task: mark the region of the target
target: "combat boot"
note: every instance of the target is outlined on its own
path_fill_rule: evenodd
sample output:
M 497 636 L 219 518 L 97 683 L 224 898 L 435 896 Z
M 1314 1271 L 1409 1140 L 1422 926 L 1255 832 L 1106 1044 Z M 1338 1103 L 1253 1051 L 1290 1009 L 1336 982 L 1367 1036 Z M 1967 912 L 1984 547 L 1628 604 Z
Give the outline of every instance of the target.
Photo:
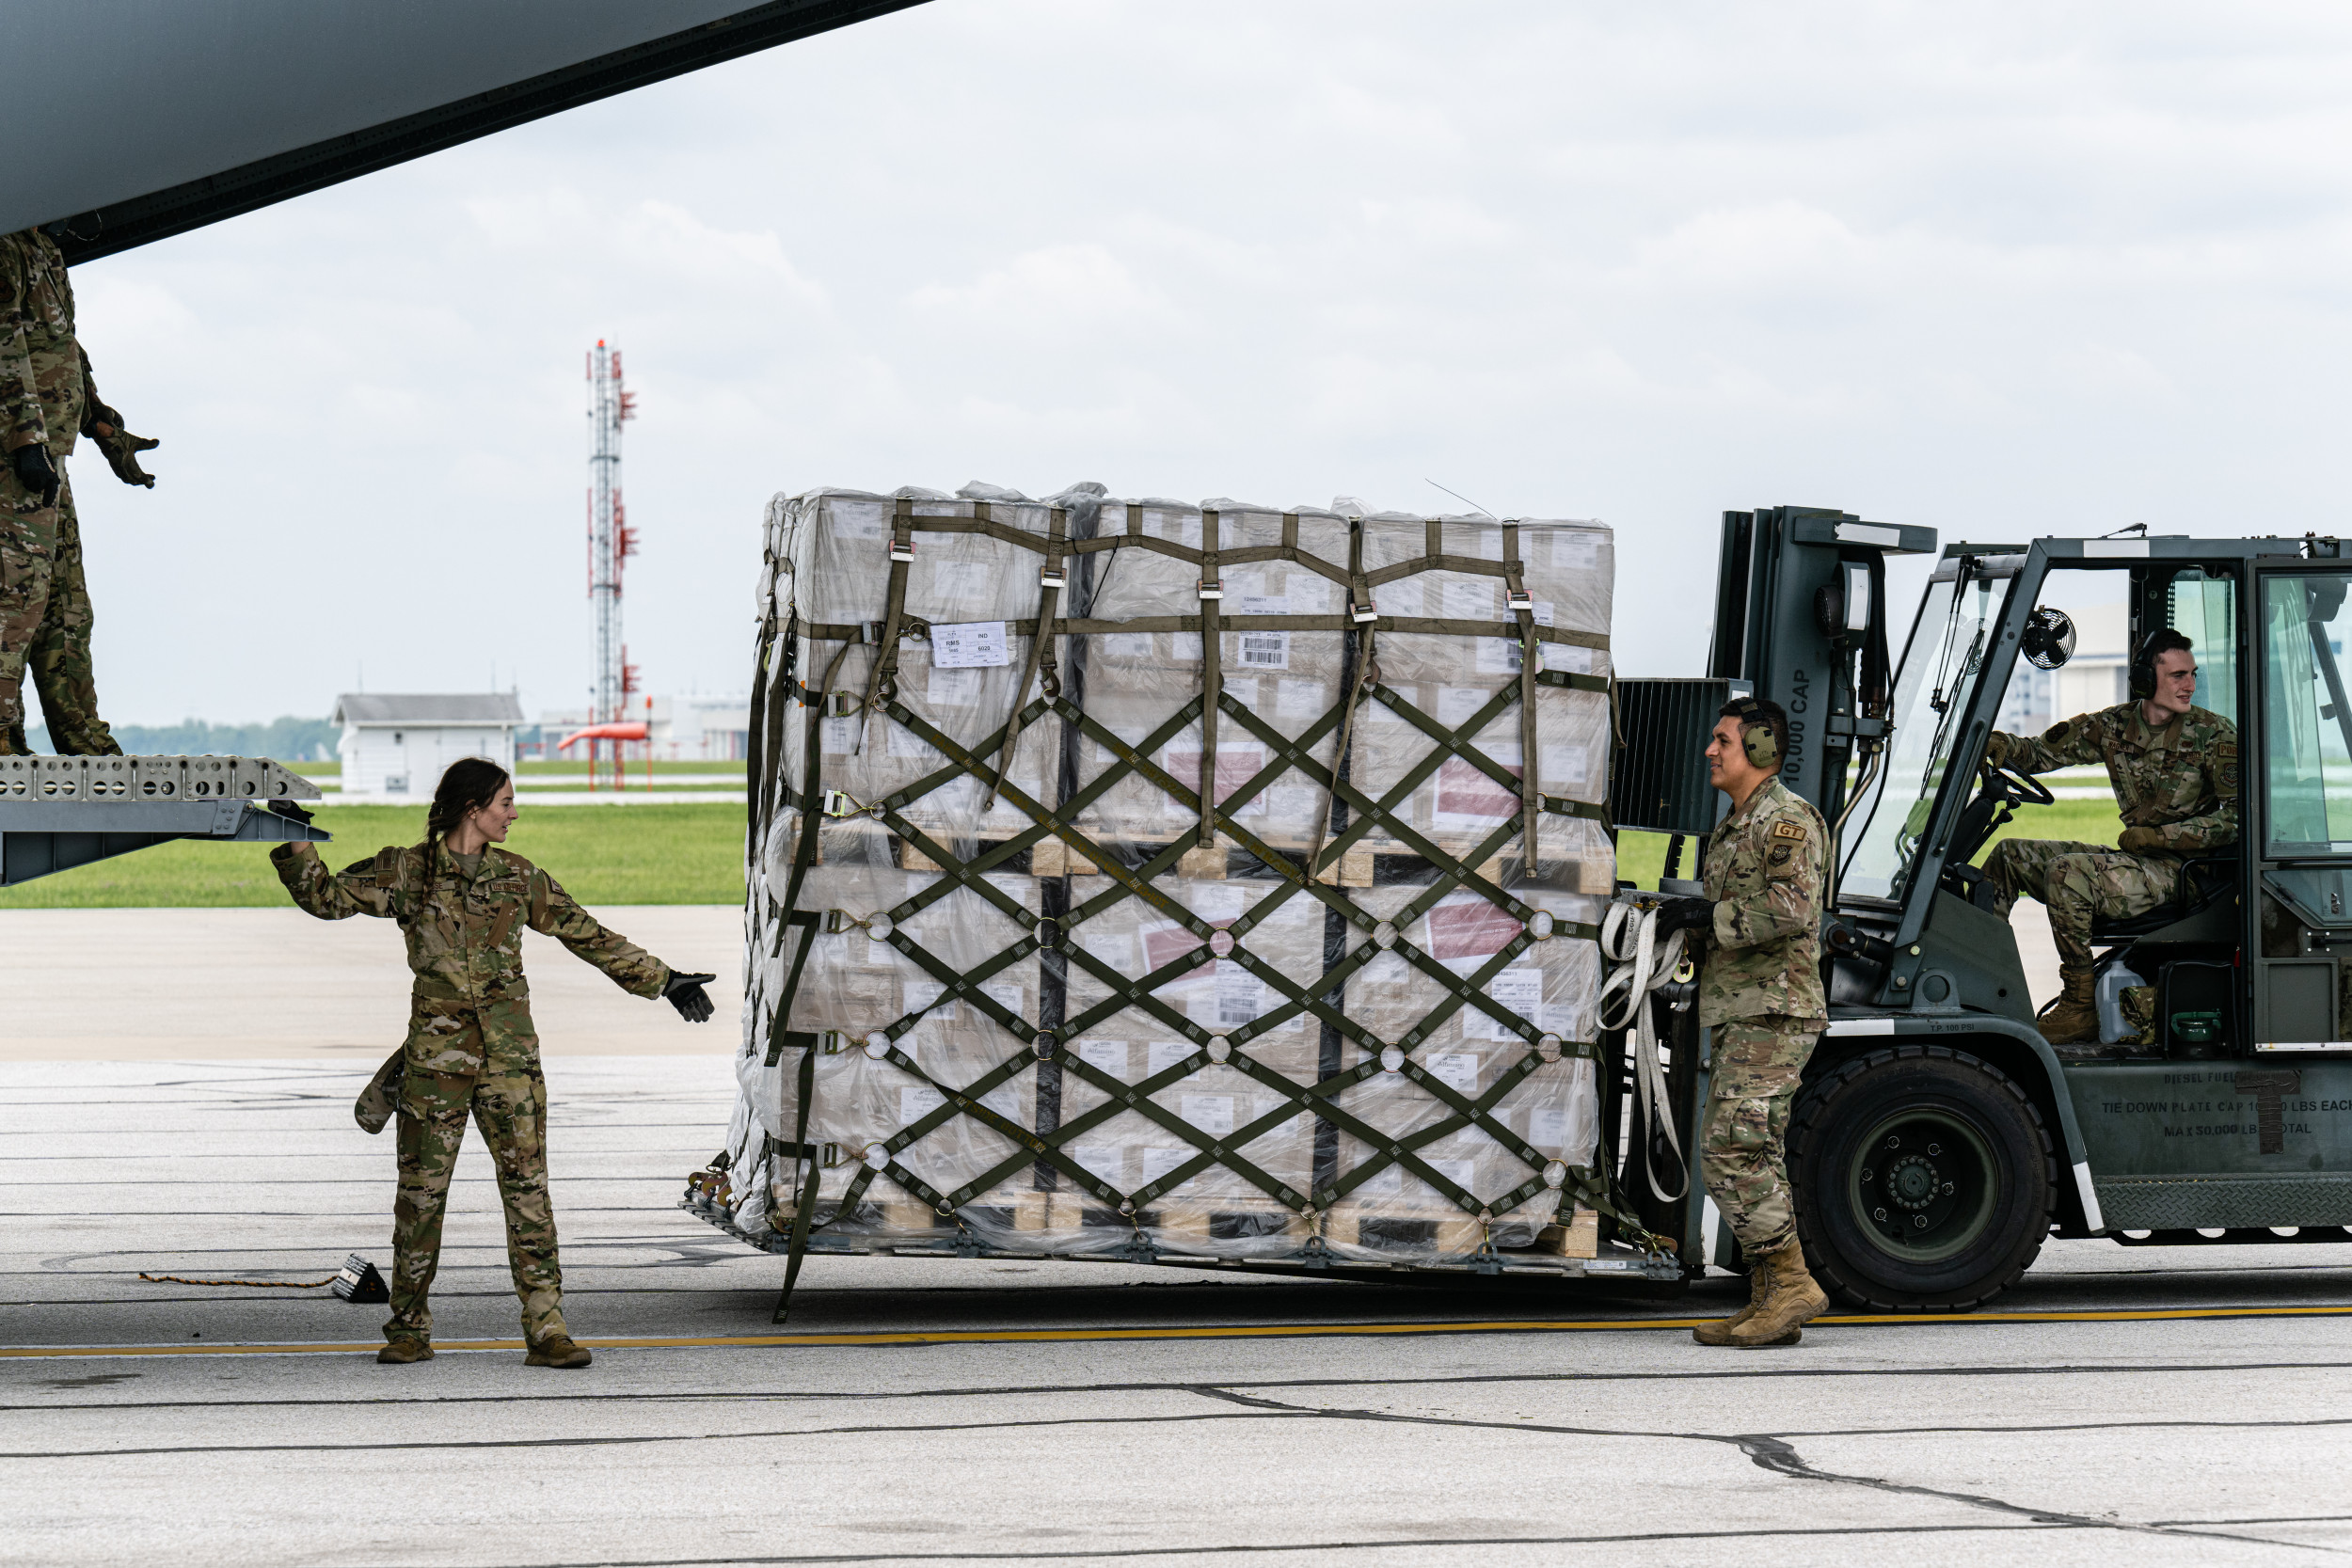
M 1729 1344 L 1731 1333 L 1753 1318 L 1768 1291 L 1765 1270 L 1760 1261 L 1750 1258 L 1748 1276 L 1750 1294 L 1748 1302 L 1730 1317 L 1700 1324 L 1692 1329 L 1693 1340 L 1703 1345 L 1719 1346 Z
M 385 1364 L 405 1364 L 433 1359 L 435 1353 L 427 1339 L 405 1336 L 390 1340 L 377 1353 L 377 1362 Z
M 557 1333 L 529 1347 L 525 1366 L 567 1369 L 586 1368 L 594 1358 L 588 1349 L 576 1343 L 566 1334 Z
M 1829 1300 L 1806 1270 L 1800 1241 L 1792 1234 L 1778 1247 L 1757 1256 L 1756 1261 L 1768 1270 L 1765 1291 L 1752 1318 L 1730 1334 L 1727 1342 L 1738 1348 L 1772 1348 L 1797 1342 L 1800 1326 L 1827 1308 Z
M 1766 1259 L 1750 1257 L 1749 1263 L 1750 1300 L 1740 1310 L 1728 1318 L 1697 1325 L 1692 1331 L 1693 1340 L 1700 1344 L 1718 1347 L 1734 1344 L 1737 1331 L 1754 1318 L 1771 1290 L 1772 1267 Z M 1801 1337 L 1801 1330 L 1793 1330 L 1773 1344 L 1777 1345 L 1795 1344 Z
M 2053 1047 L 2097 1040 L 2098 1020 L 2093 996 L 2093 974 L 2089 968 L 2063 967 L 2060 972 L 2061 992 L 2042 1009 L 2037 1020 L 2037 1029 Z

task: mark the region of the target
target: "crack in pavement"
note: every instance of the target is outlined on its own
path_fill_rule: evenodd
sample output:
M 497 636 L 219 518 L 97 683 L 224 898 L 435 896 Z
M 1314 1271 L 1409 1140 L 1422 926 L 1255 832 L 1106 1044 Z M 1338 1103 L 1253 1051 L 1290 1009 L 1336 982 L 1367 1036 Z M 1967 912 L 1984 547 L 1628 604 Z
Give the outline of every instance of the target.
M 1608 1437 L 1644 1436 L 1736 1446 L 1758 1467 L 1789 1477 L 1949 1501 L 2042 1524 L 2209 1540 L 2219 1539 L 2345 1555 L 2342 1549 L 2259 1536 L 2152 1524 L 2139 1524 L 2015 1504 L 1992 1497 L 1823 1470 L 1809 1465 L 1787 1440 L 1771 1434 L 1724 1434 L 1691 1432 L 1623 1432 L 1519 1421 L 1508 1422 L 1299 1405 L 1234 1393 L 1215 1386 L 1197 1385 L 1194 1390 L 1202 1396 L 1267 1410 L 1317 1411 L 1334 1418 L 1515 1432 L 1546 1432 L 1567 1435 Z
M 619 1403 L 822 1402 L 1198 1391 L 1197 1381 L 1123 1381 L 1040 1385 L 962 1386 L 904 1389 L 741 1389 L 611 1391 L 550 1394 L 407 1395 L 0 1403 L 0 1413 L 230 1408 L 373 1408 L 405 1405 Z M 1764 1379 L 1891 1377 L 1895 1378 L 2183 1374 L 2216 1372 L 2352 1370 L 2352 1362 L 2320 1363 L 2296 1361 L 2243 1363 L 2075 1364 L 2046 1367 L 1982 1366 L 1862 1368 L 1760 1368 L 1721 1371 L 1521 1372 L 1341 1378 L 1285 1377 L 1225 1381 L 1215 1386 L 1227 1390 L 1444 1386 L 1512 1384 L 1747 1381 Z M 1782 1435 L 1867 1435 L 1885 1429 L 1858 1429 L 1851 1432 L 1802 1432 Z

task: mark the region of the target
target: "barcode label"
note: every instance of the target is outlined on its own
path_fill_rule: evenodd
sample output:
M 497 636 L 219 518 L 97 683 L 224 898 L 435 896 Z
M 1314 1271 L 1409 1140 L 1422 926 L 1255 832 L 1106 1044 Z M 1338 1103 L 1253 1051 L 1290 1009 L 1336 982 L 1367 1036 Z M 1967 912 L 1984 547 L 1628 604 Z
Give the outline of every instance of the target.
M 1534 1022 L 1542 1002 L 1543 973 L 1531 963 L 1508 967 L 1488 980 L 1486 996 L 1499 1006 Z M 1519 1039 L 1518 1032 L 1486 1012 L 1477 1011 L 1474 1020 L 1466 1017 L 1465 1035 L 1477 1028 L 1487 1040 L 1513 1041 Z
M 1239 634 L 1239 663 L 1245 667 L 1260 669 L 1283 670 L 1288 668 L 1289 633 L 1284 632 L 1247 632 Z
M 1516 674 L 1521 670 L 1522 653 L 1519 643 L 1513 639 L 1481 638 L 1475 640 L 1475 668 L 1478 673 L 1493 674 Z
M 1263 989 L 1261 982 L 1236 963 L 1218 962 L 1215 978 L 1216 1022 L 1221 1027 L 1235 1028 L 1253 1022 L 1262 1009 Z

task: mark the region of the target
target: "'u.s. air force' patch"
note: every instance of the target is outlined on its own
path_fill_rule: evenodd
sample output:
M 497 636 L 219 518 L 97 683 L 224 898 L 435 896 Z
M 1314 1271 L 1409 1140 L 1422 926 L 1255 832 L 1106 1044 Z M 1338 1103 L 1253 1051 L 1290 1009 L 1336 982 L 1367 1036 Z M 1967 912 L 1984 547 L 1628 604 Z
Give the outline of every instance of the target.
M 1773 826 L 1771 836 L 1776 839 L 1802 841 L 1806 838 L 1806 830 L 1800 824 L 1783 821 Z

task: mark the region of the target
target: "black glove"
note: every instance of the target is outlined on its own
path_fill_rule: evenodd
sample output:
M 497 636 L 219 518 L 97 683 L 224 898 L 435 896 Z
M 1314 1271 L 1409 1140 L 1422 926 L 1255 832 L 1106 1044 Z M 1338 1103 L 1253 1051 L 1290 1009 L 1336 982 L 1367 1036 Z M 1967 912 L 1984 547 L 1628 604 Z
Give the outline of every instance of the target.
M 17 449 L 10 456 L 11 467 L 20 483 L 28 493 L 40 496 L 43 506 L 55 505 L 60 492 L 62 479 L 45 445 L 32 444 Z
M 1687 895 L 1670 895 L 1661 900 L 1656 909 L 1655 937 L 1661 941 L 1674 932 L 1703 927 L 1712 928 L 1714 904 L 1706 898 Z
M 706 1022 L 713 1016 L 714 1008 L 703 987 L 717 978 L 713 974 L 688 974 L 674 972 L 662 993 L 685 1021 L 692 1022 Z
M 115 422 L 112 435 L 93 436 L 93 440 L 119 480 L 126 484 L 152 487 L 155 483 L 154 477 L 145 472 L 137 461 L 137 454 L 159 446 L 159 439 L 138 437 Z

